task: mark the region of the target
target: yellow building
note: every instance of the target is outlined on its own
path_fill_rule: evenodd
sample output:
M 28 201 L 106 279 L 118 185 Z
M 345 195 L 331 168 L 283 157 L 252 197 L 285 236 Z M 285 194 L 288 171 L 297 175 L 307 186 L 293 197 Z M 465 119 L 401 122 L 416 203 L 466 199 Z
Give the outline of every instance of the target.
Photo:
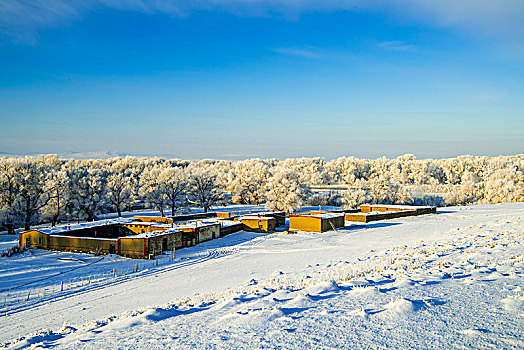
M 146 222 L 156 223 L 165 224 L 171 224 L 173 223 L 173 219 L 165 217 L 153 216 L 133 216 L 133 220 L 137 221 Z
M 262 216 L 249 215 L 247 216 L 243 216 L 235 219 L 236 221 L 240 221 L 243 225 L 243 229 L 247 231 L 260 232 L 274 232 L 276 227 L 276 219 L 272 217 Z
M 136 234 L 146 233 L 156 231 L 163 231 L 167 229 L 171 228 L 174 226 L 171 224 L 164 224 L 152 222 L 140 222 L 136 222 L 122 223 L 122 227 L 123 226 L 127 228 Z
M 221 233 L 220 228 L 220 223 L 212 221 L 198 221 L 192 222 L 179 224 L 174 226 L 174 228 L 183 232 L 182 241 L 182 247 L 187 247 L 195 245 L 201 242 L 204 242 L 212 239 L 219 238 Z
M 323 232 L 339 228 L 343 228 L 345 225 L 344 218 L 344 214 L 329 213 L 310 215 L 289 215 L 289 231 Z
M 432 213 L 436 213 L 436 207 L 424 206 L 395 205 L 366 204 L 360 206 L 360 210 L 362 213 L 381 212 L 395 212 L 406 211 L 411 210 L 416 212 L 416 215 L 428 214 Z

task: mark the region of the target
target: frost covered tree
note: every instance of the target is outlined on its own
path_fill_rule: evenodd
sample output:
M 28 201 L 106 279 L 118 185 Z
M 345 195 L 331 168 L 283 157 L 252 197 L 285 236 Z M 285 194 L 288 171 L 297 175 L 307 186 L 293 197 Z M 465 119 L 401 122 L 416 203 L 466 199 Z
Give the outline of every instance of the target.
M 49 170 L 45 184 L 44 190 L 49 194 L 50 198 L 48 203 L 42 210 L 45 218 L 51 221 L 52 226 L 56 226 L 57 223 L 66 216 L 66 212 L 67 206 L 70 200 L 70 194 L 69 190 L 71 185 L 70 182 L 70 177 L 68 171 L 64 169 L 58 169 L 53 167 Z
M 49 167 L 33 158 L 27 157 L 20 161 L 20 165 L 18 168 L 18 183 L 19 199 L 24 212 L 24 226 L 25 230 L 29 230 L 32 224 L 39 222 L 40 210 L 48 203 L 51 198 L 51 195 L 45 191 L 45 184 Z
M 170 207 L 172 216 L 174 216 L 177 209 L 186 205 L 186 193 L 189 178 L 186 170 L 181 167 L 170 167 L 162 170 L 159 175 L 159 181 L 162 185 L 164 192 L 167 205 Z
M 272 176 L 269 177 L 266 186 L 266 201 L 265 206 L 270 210 L 284 211 L 290 213 L 296 211 L 302 204 L 310 191 L 308 186 L 300 182 L 300 176 L 294 171 L 282 166 L 278 166 L 271 169 Z
M 232 177 L 228 182 L 227 190 L 233 194 L 233 202 L 244 204 L 253 204 L 260 205 L 264 200 L 265 190 L 264 186 L 268 176 L 268 165 L 259 159 L 251 159 L 245 161 L 237 162 L 230 173 Z
M 129 207 L 132 201 L 133 197 L 132 198 L 131 176 L 130 172 L 118 170 L 114 170 L 109 175 L 107 179 L 107 198 L 116 210 L 119 218 L 122 216 L 121 212 L 124 207 Z
M 224 199 L 224 195 L 221 186 L 218 182 L 218 177 L 216 174 L 212 174 L 206 171 L 196 169 L 192 171 L 189 177 L 189 182 L 188 195 L 190 200 L 194 203 L 202 207 L 206 213 L 210 208 L 213 205 L 221 204 Z
M 6 227 L 9 234 L 14 234 L 14 228 L 22 223 L 22 213 L 18 199 L 18 182 L 17 175 L 18 177 L 19 160 L 10 158 L 2 157 L 0 160 L 0 218 L 2 226 Z
M 512 202 L 522 200 L 524 192 L 522 187 L 523 183 L 523 175 L 514 169 L 508 168 L 503 169 L 499 169 L 491 174 L 485 182 L 483 194 L 484 194 L 484 203 L 495 203 Z
M 372 203 L 383 204 L 411 204 L 412 198 L 409 192 L 403 187 L 392 183 L 387 179 L 381 177 L 368 182 L 367 185 L 368 191 L 372 198 Z
M 337 206 L 341 205 L 342 201 L 341 196 L 338 191 L 329 191 L 327 192 L 317 193 L 311 194 L 307 200 L 307 204 L 314 206 Z
M 70 194 L 71 198 L 70 211 L 79 219 L 83 214 L 88 221 L 94 221 L 98 215 L 102 213 L 107 204 L 106 188 L 107 180 L 107 172 L 100 168 L 90 168 L 82 166 L 71 171 Z
M 144 199 L 148 203 L 154 207 L 155 209 L 159 211 L 162 217 L 166 216 L 165 215 L 164 210 L 166 203 L 166 198 L 164 186 L 162 181 L 161 176 L 163 169 L 162 167 L 157 165 L 158 166 L 149 167 L 144 170 L 140 179 L 141 186 L 140 189 L 140 194 Z
M 342 201 L 344 208 L 349 209 L 353 209 L 363 204 L 369 203 L 372 201 L 372 197 L 370 193 L 364 189 L 360 188 L 354 189 L 350 187 L 342 196 Z

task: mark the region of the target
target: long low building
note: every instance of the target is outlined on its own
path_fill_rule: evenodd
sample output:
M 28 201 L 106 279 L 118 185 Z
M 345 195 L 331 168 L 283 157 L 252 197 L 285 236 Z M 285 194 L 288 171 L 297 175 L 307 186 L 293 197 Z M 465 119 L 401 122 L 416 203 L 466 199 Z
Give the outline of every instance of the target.
M 175 249 L 176 237 L 182 235 L 182 231 L 158 231 L 136 235 L 126 236 L 115 238 L 90 237 L 62 234 L 51 234 L 42 230 L 30 230 L 19 234 L 20 245 L 30 248 L 35 248 L 77 252 L 82 252 L 94 254 L 116 254 L 132 258 L 142 258 L 147 259 L 163 253 L 165 251 L 170 251 Z
M 360 205 L 360 212 L 364 213 L 379 212 L 397 212 L 411 210 L 415 211 L 417 216 L 418 215 L 437 213 L 436 207 L 426 206 L 401 205 L 392 205 L 370 204 Z
M 103 221 L 73 225 L 66 225 L 57 227 L 29 230 L 19 234 L 19 244 L 28 248 L 35 248 L 88 253 L 95 254 L 116 254 L 132 258 L 140 258 L 149 259 L 164 252 L 194 245 L 221 236 L 221 224 L 215 221 L 201 221 L 179 225 L 150 222 L 141 222 L 124 219 L 114 219 L 116 220 Z M 235 232 L 232 228 L 226 233 Z
M 359 209 L 340 210 L 327 212 L 323 211 L 311 211 L 309 215 L 315 215 L 332 213 L 339 214 L 344 214 L 345 221 L 361 222 L 365 223 L 375 221 L 391 219 L 403 217 L 436 213 L 436 207 L 424 206 L 391 205 L 370 204 L 360 205 Z

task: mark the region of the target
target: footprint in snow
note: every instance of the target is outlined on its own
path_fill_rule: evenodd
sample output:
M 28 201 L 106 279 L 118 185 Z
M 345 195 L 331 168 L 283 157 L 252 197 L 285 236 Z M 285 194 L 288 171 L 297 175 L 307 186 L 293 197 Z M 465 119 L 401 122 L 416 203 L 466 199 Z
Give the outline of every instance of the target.
M 500 301 L 506 311 L 512 312 L 516 312 L 521 311 L 524 307 L 524 295 L 512 295 L 514 296 L 509 296 L 505 298 Z
M 489 333 L 489 331 L 485 329 L 476 328 L 474 329 L 470 329 L 460 330 L 459 333 L 470 336 L 475 336 L 487 333 Z

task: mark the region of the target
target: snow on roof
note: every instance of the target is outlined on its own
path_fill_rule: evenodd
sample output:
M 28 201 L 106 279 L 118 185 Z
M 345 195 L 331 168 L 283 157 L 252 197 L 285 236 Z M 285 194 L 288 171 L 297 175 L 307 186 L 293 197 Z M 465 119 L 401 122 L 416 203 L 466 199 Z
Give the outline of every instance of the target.
M 228 227 L 237 225 L 241 225 L 242 223 L 238 221 L 230 220 L 222 220 L 221 223 L 222 227 Z
M 174 228 L 181 229 L 186 229 L 188 228 L 193 229 L 197 227 L 203 227 L 208 226 L 217 225 L 220 223 L 217 221 L 199 221 L 195 222 L 188 222 L 181 224 L 176 224 L 175 223 Z
M 257 212 L 245 214 L 244 216 L 254 216 L 261 215 L 278 214 L 284 214 L 284 212 L 280 211 L 264 211 L 260 212 Z
M 238 218 L 238 220 L 250 220 L 265 221 L 274 220 L 274 218 L 265 216 L 250 215 L 246 215 Z
M 85 237 L 61 235 L 55 235 L 61 238 L 68 238 L 86 240 L 96 240 L 111 241 L 115 242 L 119 239 L 117 238 L 109 238 L 91 237 Z M 51 234 L 51 236 L 55 236 L 53 235 Z
M 425 206 L 405 205 L 397 205 L 377 204 L 364 204 L 360 206 L 364 206 L 373 207 L 390 208 L 412 210 L 416 209 L 420 209 L 433 208 L 432 206 Z
M 125 223 L 123 224 L 127 225 L 131 225 L 146 226 L 155 227 L 166 228 L 170 228 L 171 226 L 171 224 L 158 223 L 153 222 L 149 222 L 131 221 L 133 222 Z
M 308 217 L 326 219 L 330 219 L 340 217 L 344 217 L 344 215 L 342 212 L 341 214 L 337 213 L 324 213 L 320 214 L 314 214 L 312 215 L 308 214 L 292 215 L 290 216 L 299 217 Z
M 40 228 L 36 230 L 46 234 L 57 234 L 70 231 L 99 227 L 111 225 L 122 224 L 126 224 L 131 223 L 136 221 L 132 220 L 133 219 L 117 218 L 115 219 L 102 220 L 91 222 L 87 222 L 76 224 L 70 224 L 52 227 L 46 228 Z
M 137 234 L 138 235 L 133 235 L 122 237 L 120 237 L 120 239 L 124 239 L 143 238 L 148 238 L 161 236 L 175 233 L 183 231 L 179 229 L 171 229 L 169 230 L 159 231 L 155 231 Z
M 367 216 L 379 215 L 390 214 L 395 214 L 412 211 L 413 210 L 405 209 L 407 210 L 397 211 L 374 211 L 367 213 L 360 212 L 354 213 L 345 213 L 348 215 Z

